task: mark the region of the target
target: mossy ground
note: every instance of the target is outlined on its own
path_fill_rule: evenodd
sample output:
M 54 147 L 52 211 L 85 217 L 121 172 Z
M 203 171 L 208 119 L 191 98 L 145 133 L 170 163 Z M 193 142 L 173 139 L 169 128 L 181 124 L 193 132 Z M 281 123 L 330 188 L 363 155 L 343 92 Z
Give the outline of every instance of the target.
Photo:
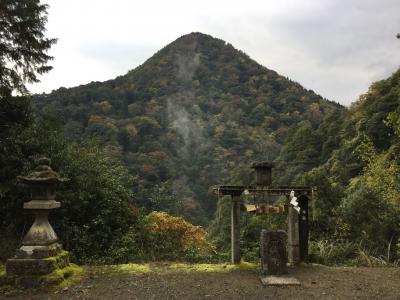
M 99 266 L 85 266 L 74 271 L 73 277 L 64 274 L 52 274 L 56 276 L 63 276 L 67 279 L 63 284 L 54 286 L 52 290 L 29 290 L 21 291 L 5 290 L 0 287 L 0 295 L 14 296 L 18 299 L 30 299 L 34 300 L 51 299 L 57 300 L 72 299 L 206 299 L 262 299 L 266 298 L 281 299 L 293 299 L 293 295 L 300 299 L 353 299 L 357 298 L 368 299 L 397 299 L 400 291 L 400 270 L 396 268 L 334 267 L 318 266 L 311 264 L 305 264 L 289 267 L 289 275 L 300 280 L 302 286 L 288 287 L 264 287 L 260 282 L 259 264 L 243 263 L 239 265 L 223 264 L 195 264 L 164 262 L 155 262 L 143 264 L 130 264 Z M 4 274 L 4 267 L 0 266 L 0 274 Z M 81 278 L 79 283 L 71 284 Z
M 184 263 L 162 262 L 154 262 L 156 263 L 134 264 L 135 263 L 103 266 L 96 266 L 86 267 L 91 274 L 96 274 L 105 276 L 109 275 L 124 274 L 138 275 L 145 274 L 162 274 L 185 273 L 224 273 L 239 270 L 258 270 L 258 265 L 253 263 L 243 262 L 238 265 L 218 263 L 220 264 L 194 264 Z
M 56 291 L 70 285 L 79 281 L 83 278 L 85 273 L 84 268 L 74 264 L 70 264 L 66 267 L 61 269 L 57 269 L 50 274 L 44 276 L 44 280 L 49 284 L 48 287 L 49 290 Z

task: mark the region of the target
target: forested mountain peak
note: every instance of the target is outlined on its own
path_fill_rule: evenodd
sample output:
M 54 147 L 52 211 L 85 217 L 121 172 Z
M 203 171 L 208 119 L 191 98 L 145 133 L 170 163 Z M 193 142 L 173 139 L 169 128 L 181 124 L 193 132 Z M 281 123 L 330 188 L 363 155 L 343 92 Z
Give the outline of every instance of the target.
M 226 42 L 201 33 L 192 33 L 179 38 L 159 51 L 141 65 L 124 75 L 105 82 L 97 82 L 69 89 L 61 88 L 47 95 L 35 95 L 36 110 L 41 113 L 52 112 L 63 122 L 66 136 L 71 139 L 80 139 L 84 137 L 98 137 L 111 156 L 123 160 L 137 180 L 134 189 L 137 204 L 150 209 L 159 209 L 182 214 L 191 221 L 202 223 L 213 213 L 215 200 L 208 190 L 211 185 L 221 183 L 242 183 L 250 180 L 248 165 L 253 160 L 276 160 L 289 133 L 298 127 L 317 128 L 324 118 L 333 111 L 343 109 L 340 105 L 329 101 L 296 83 L 259 64 Z

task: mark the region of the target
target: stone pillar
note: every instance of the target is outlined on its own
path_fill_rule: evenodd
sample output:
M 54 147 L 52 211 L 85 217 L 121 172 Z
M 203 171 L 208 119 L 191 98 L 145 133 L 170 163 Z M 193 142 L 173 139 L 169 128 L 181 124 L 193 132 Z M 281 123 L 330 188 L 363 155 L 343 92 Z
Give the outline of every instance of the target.
M 239 195 L 232 195 L 231 212 L 231 255 L 232 263 L 235 264 L 239 264 L 241 259 L 240 254 L 240 204 L 241 200 Z
M 287 259 L 286 243 L 287 237 L 286 232 L 281 230 L 275 231 L 268 231 L 264 229 L 261 232 L 260 240 L 261 264 L 261 269 L 264 275 L 278 275 L 287 274 L 287 265 L 286 267 Z
M 299 263 L 300 261 L 299 235 L 299 224 L 298 213 L 293 207 L 289 205 L 288 212 L 288 258 L 290 263 L 295 264 Z

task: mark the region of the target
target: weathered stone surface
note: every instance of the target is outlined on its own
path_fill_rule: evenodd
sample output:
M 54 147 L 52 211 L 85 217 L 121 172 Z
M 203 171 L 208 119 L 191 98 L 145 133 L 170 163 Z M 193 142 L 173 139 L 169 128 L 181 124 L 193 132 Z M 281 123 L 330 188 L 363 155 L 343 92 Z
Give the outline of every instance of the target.
M 62 250 L 62 248 L 60 244 L 56 243 L 55 244 L 47 246 L 41 247 L 34 247 L 32 250 L 32 258 L 39 259 L 45 258 L 54 257 L 58 256 Z
M 57 243 L 52 243 L 54 244 L 43 246 L 39 245 L 29 246 L 23 246 L 20 248 L 16 250 L 15 256 L 14 258 L 24 259 L 27 258 L 37 258 L 35 259 L 53 257 L 58 255 L 62 250 L 62 249 L 61 245 Z
M 287 274 L 287 265 L 286 267 L 287 259 L 286 244 L 287 236 L 285 231 L 273 231 L 261 230 L 261 236 L 260 241 L 261 243 L 260 247 L 261 255 L 261 267 L 263 274 L 274 275 Z
M 24 209 L 35 209 L 42 210 L 40 209 L 48 210 L 58 208 L 61 206 L 61 203 L 57 201 L 53 200 L 31 200 L 31 201 L 24 203 Z
M 27 246 L 39 246 L 43 245 L 43 246 L 52 244 L 58 241 L 58 238 L 54 230 L 50 224 L 47 216 L 49 211 L 35 211 L 36 216 L 33 224 L 27 233 L 22 241 L 22 245 Z
M 24 259 L 19 258 L 15 258 L 7 260 L 6 265 L 6 271 L 8 275 L 18 276 L 25 275 L 43 275 L 48 274 L 52 272 L 58 268 L 63 268 L 69 264 L 69 256 L 68 252 L 64 251 L 57 256 L 41 259 L 28 258 Z
M 17 286 L 29 289 L 31 288 L 35 288 L 39 287 L 42 283 L 42 278 L 39 276 L 22 276 L 16 278 L 15 283 Z

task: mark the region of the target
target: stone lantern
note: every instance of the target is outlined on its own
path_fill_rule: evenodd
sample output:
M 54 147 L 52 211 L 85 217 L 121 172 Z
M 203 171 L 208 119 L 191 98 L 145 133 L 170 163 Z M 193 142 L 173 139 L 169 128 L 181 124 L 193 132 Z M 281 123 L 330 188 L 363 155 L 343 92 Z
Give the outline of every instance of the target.
M 18 180 L 30 187 L 31 193 L 31 201 L 24 203 L 24 209 L 29 210 L 34 216 L 34 222 L 25 236 L 22 241 L 22 246 L 17 250 L 14 258 L 8 260 L 6 266 L 7 275 L 16 276 L 17 280 L 17 284 L 27 287 L 34 287 L 41 284 L 41 279 L 44 275 L 49 274 L 58 268 L 63 268 L 69 264 L 68 252 L 63 251 L 61 246 L 58 242 L 58 238 L 48 220 L 48 215 L 51 210 L 60 207 L 60 202 L 55 201 L 55 185 L 66 180 L 61 178 L 50 166 L 50 159 L 46 158 L 41 158 L 37 167 L 29 175 L 18 177 Z
M 270 186 L 272 182 L 272 169 L 274 166 L 274 164 L 270 162 L 261 162 L 259 163 L 253 163 L 251 167 L 256 170 L 256 186 L 260 186 L 264 187 Z

